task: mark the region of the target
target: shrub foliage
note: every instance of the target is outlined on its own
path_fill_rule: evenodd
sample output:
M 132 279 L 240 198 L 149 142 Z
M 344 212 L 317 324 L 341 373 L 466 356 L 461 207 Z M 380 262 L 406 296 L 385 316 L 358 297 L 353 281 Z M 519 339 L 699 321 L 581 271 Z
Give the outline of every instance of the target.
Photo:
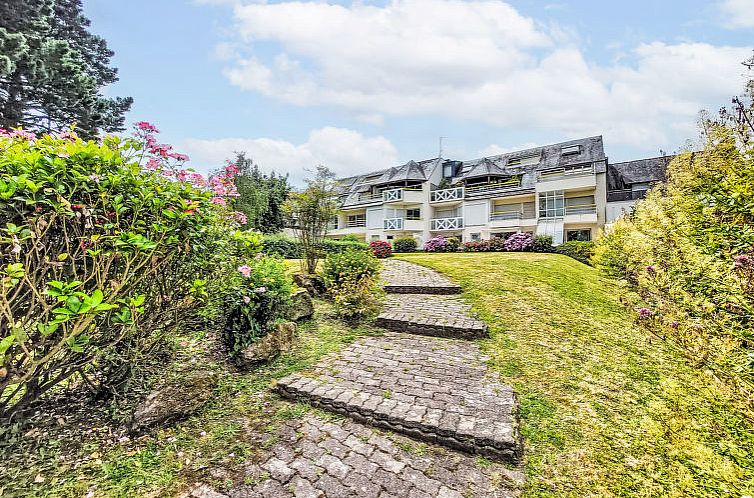
M 323 280 L 329 296 L 333 299 L 336 314 L 340 317 L 350 321 L 361 319 L 376 311 L 379 304 L 379 296 L 378 285 L 380 270 L 380 263 L 373 254 L 367 251 L 350 249 L 343 252 L 329 254 L 325 260 L 323 272 Z
M 596 266 L 608 274 L 624 280 L 636 289 L 648 305 L 638 313 L 638 320 L 660 336 L 672 339 L 694 363 L 710 370 L 734 388 L 748 404 L 750 416 L 754 415 L 754 290 L 754 267 L 751 263 L 754 247 L 754 149 L 740 142 L 729 128 L 718 126 L 709 133 L 704 151 L 679 155 L 669 165 L 667 183 L 652 190 L 646 199 L 638 204 L 633 215 L 622 219 L 598 243 L 594 260 Z
M 392 256 L 392 248 L 389 242 L 383 241 L 378 240 L 376 241 L 372 241 L 369 245 L 369 247 L 375 257 L 380 258 L 387 258 Z
M 401 237 L 393 240 L 393 251 L 397 253 L 406 253 L 415 252 L 418 246 L 417 240 L 412 237 Z
M 568 256 L 581 262 L 588 265 L 591 265 L 591 261 L 594 251 L 594 242 L 582 241 L 568 241 L 570 242 L 565 242 L 559 245 L 555 248 L 555 252 Z

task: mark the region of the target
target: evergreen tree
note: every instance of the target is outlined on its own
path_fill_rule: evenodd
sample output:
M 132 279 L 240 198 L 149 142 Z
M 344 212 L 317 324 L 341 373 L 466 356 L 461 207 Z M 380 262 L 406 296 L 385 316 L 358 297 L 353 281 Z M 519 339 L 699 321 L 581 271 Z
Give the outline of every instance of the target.
M 273 172 L 268 175 L 261 172 L 258 166 L 251 159 L 247 158 L 245 152 L 237 153 L 234 163 L 240 169 L 234 183 L 240 196 L 234 203 L 234 208 L 247 216 L 247 227 L 263 233 L 276 233 L 283 230 L 285 223 L 283 205 L 291 189 L 287 175 L 279 175 Z
M 109 65 L 113 54 L 103 39 L 89 32 L 90 21 L 83 15 L 81 0 L 6 0 L 0 3 L 0 127 L 9 128 L 20 126 L 35 131 L 54 131 L 63 129 L 74 123 L 79 134 L 87 138 L 101 131 L 119 131 L 123 129 L 124 115 L 132 105 L 132 98 L 104 98 L 100 92 L 102 87 L 117 81 L 117 70 Z

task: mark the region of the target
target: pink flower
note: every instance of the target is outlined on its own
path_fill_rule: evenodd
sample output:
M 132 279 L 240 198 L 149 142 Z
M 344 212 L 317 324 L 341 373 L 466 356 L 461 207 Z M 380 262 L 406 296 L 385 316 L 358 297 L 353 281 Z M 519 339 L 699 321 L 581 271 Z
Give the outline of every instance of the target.
M 251 302 L 251 298 L 248 296 L 244 296 L 243 299 L 244 303 L 249 304 Z
M 179 153 L 169 153 L 168 156 L 179 161 L 180 161 L 184 162 L 189 160 L 189 156 L 185 154 Z
M 243 225 L 245 225 L 248 221 L 247 217 L 244 213 L 240 212 L 235 212 L 231 213 L 231 215 L 237 222 Z
M 9 133 L 10 138 L 17 138 L 29 141 L 30 140 L 35 140 L 36 136 L 34 133 L 23 130 L 19 128 L 20 129 L 13 130 Z
M 189 179 L 190 182 L 198 186 L 203 186 L 206 184 L 206 180 L 202 174 L 194 172 L 190 174 Z
M 262 286 L 254 289 L 254 293 L 261 294 L 266 292 L 267 290 L 267 288 Z
M 161 166 L 161 162 L 154 158 L 150 158 L 145 166 L 146 169 L 155 170 L 155 169 L 159 169 Z
M 185 182 L 188 178 L 188 174 L 186 170 L 180 170 L 176 176 L 176 179 L 182 182 Z
M 650 318 L 653 314 L 652 310 L 644 307 L 639 309 L 638 314 L 639 312 L 639 317 L 643 319 Z
M 212 203 L 218 205 L 222 206 L 226 206 L 227 204 L 225 200 L 221 197 L 213 197 L 211 200 Z
M 246 278 L 250 277 L 252 269 L 249 265 L 243 265 L 238 267 L 238 271 Z
M 156 126 L 148 122 L 144 121 L 140 121 L 135 123 L 135 125 L 139 130 L 150 133 L 159 133 L 159 131 L 156 127 Z

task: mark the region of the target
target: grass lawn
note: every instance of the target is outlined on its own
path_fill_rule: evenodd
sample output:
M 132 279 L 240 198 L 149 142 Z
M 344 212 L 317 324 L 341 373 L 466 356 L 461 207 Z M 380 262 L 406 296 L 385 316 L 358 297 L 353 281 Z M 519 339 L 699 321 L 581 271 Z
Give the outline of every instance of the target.
M 671 346 L 651 337 L 634 325 L 634 314 L 620 303 L 621 289 L 591 268 L 565 256 L 527 253 L 477 253 L 473 254 L 402 254 L 397 257 L 439 270 L 463 286 L 466 297 L 490 327 L 491 337 L 482 344 L 492 359 L 490 364 L 520 393 L 522 428 L 526 446 L 527 496 L 647 496 L 754 496 L 754 427 L 729 405 L 726 393 L 707 372 L 691 369 Z

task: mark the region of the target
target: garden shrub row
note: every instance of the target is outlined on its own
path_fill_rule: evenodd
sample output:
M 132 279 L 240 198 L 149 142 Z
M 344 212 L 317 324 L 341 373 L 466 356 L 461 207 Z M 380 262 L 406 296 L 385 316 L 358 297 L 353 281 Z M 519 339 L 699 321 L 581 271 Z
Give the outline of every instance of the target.
M 262 240 L 262 252 L 269 255 L 273 255 L 288 259 L 297 259 L 302 257 L 303 253 L 301 246 L 295 239 L 289 236 L 280 234 L 265 236 Z M 363 250 L 367 250 L 369 246 L 365 243 L 357 240 L 335 240 L 325 239 L 319 245 L 323 254 L 339 253 L 350 249 Z

